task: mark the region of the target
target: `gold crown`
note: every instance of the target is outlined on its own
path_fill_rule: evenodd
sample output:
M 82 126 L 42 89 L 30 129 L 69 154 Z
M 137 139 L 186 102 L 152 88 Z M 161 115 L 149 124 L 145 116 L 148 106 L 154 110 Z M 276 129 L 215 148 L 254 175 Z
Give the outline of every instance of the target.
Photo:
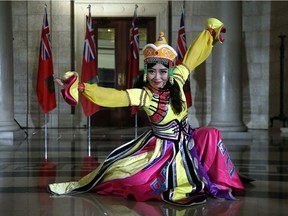
M 147 44 L 143 49 L 144 60 L 148 58 L 163 58 L 169 60 L 173 62 L 177 55 L 177 53 L 172 47 L 168 45 L 166 40 L 164 36 L 164 32 L 160 32 L 158 40 L 153 44 Z

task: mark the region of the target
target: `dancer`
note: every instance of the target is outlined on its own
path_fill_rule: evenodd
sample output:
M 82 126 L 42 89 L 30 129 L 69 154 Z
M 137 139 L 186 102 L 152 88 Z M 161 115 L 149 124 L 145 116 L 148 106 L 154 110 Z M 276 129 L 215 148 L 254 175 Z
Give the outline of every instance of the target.
M 190 73 L 209 56 L 215 43 L 225 41 L 220 34 L 225 32 L 224 24 L 216 18 L 209 18 L 206 22 L 206 29 L 202 31 L 189 47 L 182 63 L 175 67 L 176 51 L 167 44 L 164 33 L 160 33 L 158 40 L 153 44 L 148 44 L 143 48 L 144 60 L 144 73 L 141 88 L 135 88 L 124 90 L 100 87 L 96 84 L 80 83 L 76 72 L 67 72 L 64 77 L 64 81 L 55 80 L 66 88 L 61 90 L 65 101 L 72 105 L 77 105 L 79 92 L 94 103 L 104 107 L 119 107 L 138 106 L 146 112 L 151 124 L 151 128 L 135 139 L 113 150 L 99 167 L 78 181 L 48 184 L 48 191 L 56 195 L 81 193 L 93 190 L 99 194 L 121 196 L 127 198 L 133 197 L 137 201 L 144 201 L 152 199 L 158 199 L 172 204 L 186 206 L 204 203 L 208 195 L 229 200 L 236 200 L 231 192 L 244 191 L 243 186 L 232 162 L 227 149 L 222 141 L 221 134 L 216 128 L 204 128 L 192 129 L 188 122 L 187 109 L 183 86 Z

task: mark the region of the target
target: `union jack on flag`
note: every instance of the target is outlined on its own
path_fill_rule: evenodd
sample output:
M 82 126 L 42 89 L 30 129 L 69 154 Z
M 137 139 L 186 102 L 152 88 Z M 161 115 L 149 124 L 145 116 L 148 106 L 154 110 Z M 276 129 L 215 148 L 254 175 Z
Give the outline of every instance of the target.
M 50 45 L 51 47 L 50 38 L 50 34 L 48 20 L 47 15 L 47 11 L 45 7 L 45 13 L 43 17 L 42 34 L 40 45 L 40 49 L 41 57 L 42 60 L 48 60 L 50 58 L 51 54 Z
M 135 10 L 134 18 L 132 24 L 132 31 L 130 43 L 130 51 L 132 54 L 134 60 L 139 59 L 139 38 L 138 25 L 138 21 L 136 12 Z
M 94 60 L 95 58 L 95 51 L 96 53 L 95 46 L 94 35 L 94 31 L 92 23 L 91 15 L 89 11 L 89 16 L 87 21 L 86 30 L 86 35 L 84 45 L 84 51 L 83 55 L 86 62 L 89 62 Z
M 180 23 L 180 27 L 178 31 L 177 49 L 177 58 L 176 63 L 177 65 L 181 63 L 183 63 L 182 62 L 187 50 L 186 39 L 185 31 L 184 18 L 184 10 L 182 6 L 182 10 Z

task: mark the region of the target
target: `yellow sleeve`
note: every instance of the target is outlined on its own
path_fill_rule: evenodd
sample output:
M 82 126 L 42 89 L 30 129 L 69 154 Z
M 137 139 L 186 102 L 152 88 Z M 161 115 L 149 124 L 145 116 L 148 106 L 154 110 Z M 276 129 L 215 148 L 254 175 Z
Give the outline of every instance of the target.
M 182 64 L 184 64 L 190 71 L 190 72 L 203 62 L 208 58 L 212 50 L 213 44 L 213 38 L 209 32 L 210 31 L 204 30 L 203 30 L 193 42 L 189 47 L 184 57 Z
M 174 72 L 173 70 L 175 80 L 177 80 L 180 87 L 181 88 L 183 87 L 186 81 L 187 80 L 190 73 L 190 71 L 184 64 L 180 64 L 175 67 Z
M 109 88 L 101 87 L 96 84 L 92 84 L 84 83 L 85 87 L 85 91 L 82 94 L 88 99 L 92 102 L 98 105 L 105 107 L 109 107 L 113 108 L 118 107 L 139 106 L 143 106 L 147 105 L 148 101 L 147 98 L 147 93 L 142 89 L 133 89 L 121 90 L 117 90 L 113 88 Z
M 123 90 L 118 90 L 111 88 L 107 88 L 101 87 L 96 84 L 92 84 L 84 83 L 85 87 L 85 91 L 82 94 L 88 99 L 92 102 L 98 105 L 105 107 L 112 107 L 110 108 L 117 107 L 125 107 L 129 106 L 129 101 L 127 92 Z

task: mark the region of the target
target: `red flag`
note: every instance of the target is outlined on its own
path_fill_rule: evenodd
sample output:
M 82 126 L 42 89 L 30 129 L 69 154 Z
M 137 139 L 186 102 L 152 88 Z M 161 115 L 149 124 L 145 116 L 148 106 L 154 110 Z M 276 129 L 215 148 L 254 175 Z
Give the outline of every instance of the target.
M 44 113 L 46 114 L 52 110 L 56 107 L 56 101 L 55 88 L 53 74 L 53 67 L 52 54 L 50 46 L 50 35 L 48 22 L 47 15 L 47 11 L 45 7 L 45 12 L 43 18 L 42 31 L 41 36 L 40 49 L 38 69 L 37 87 L 36 88 L 38 100 Z
M 84 48 L 82 64 L 82 71 L 81 78 L 82 82 L 91 83 L 89 84 L 96 83 L 97 83 L 98 79 L 98 70 L 97 66 L 96 49 L 94 38 L 94 30 L 92 25 L 92 21 L 91 17 L 90 8 L 89 9 L 89 14 L 86 27 L 86 32 L 85 37 Z M 87 99 L 85 97 L 81 96 L 81 104 L 84 112 L 86 116 L 90 116 L 94 114 L 96 112 L 100 110 L 100 107 Z
M 138 27 L 137 8 L 138 7 L 136 4 L 134 12 L 134 17 L 132 23 L 132 27 L 131 31 L 130 38 L 128 53 L 128 73 L 127 88 L 132 88 L 135 80 L 139 74 L 139 36 Z M 132 107 L 131 114 L 134 115 L 137 111 L 137 107 Z
M 185 29 L 184 20 L 184 9 L 182 6 L 182 10 L 180 22 L 180 27 L 178 31 L 177 50 L 177 54 L 176 65 L 181 64 L 183 60 L 187 50 L 186 39 Z M 188 78 L 183 88 L 184 88 L 184 91 L 188 108 L 192 106 L 192 99 L 190 87 L 190 83 L 189 78 Z

